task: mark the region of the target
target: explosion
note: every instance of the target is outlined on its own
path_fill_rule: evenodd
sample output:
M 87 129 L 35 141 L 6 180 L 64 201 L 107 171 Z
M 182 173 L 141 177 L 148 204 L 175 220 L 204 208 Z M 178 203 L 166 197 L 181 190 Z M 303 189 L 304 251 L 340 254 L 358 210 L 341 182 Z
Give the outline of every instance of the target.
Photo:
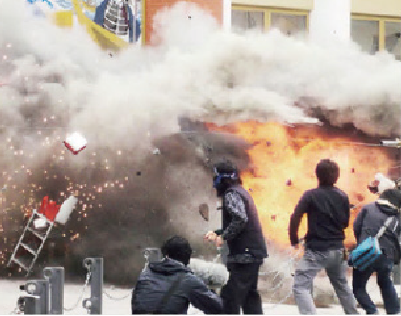
M 186 236 L 194 246 L 195 256 L 211 253 L 201 242 L 205 231 L 219 228 L 220 211 L 212 211 L 207 225 L 199 215 L 199 205 L 207 203 L 212 210 L 217 201 L 212 187 L 210 164 L 219 158 L 230 157 L 242 166 L 244 184 L 256 199 L 267 240 L 288 247 L 287 229 L 290 215 L 304 190 L 315 186 L 314 167 L 319 158 L 334 158 L 343 170 L 338 185 L 348 193 L 354 207 L 353 218 L 361 205 L 375 198 L 365 187 L 377 172 L 387 174 L 392 162 L 384 149 L 354 143 L 377 140 L 350 134 L 355 131 L 376 137 L 392 137 L 400 133 L 401 64 L 388 55 L 372 56 L 363 53 L 354 44 L 334 43 L 327 46 L 284 36 L 278 32 L 238 34 L 223 31 L 208 13 L 194 6 L 190 7 L 192 19 L 188 19 L 187 7 L 179 4 L 158 14 L 155 30 L 161 44 L 157 47 L 130 46 L 111 57 L 92 42 L 90 37 L 82 28 L 60 29 L 44 18 L 32 16 L 23 1 L 5 0 L 0 11 L 0 166 L 1 195 L 0 238 L 0 263 L 2 276 L 12 276 L 5 266 L 30 214 L 45 196 L 60 204 L 73 194 L 79 201 L 65 227 L 54 227 L 54 234 L 38 259 L 38 269 L 48 264 L 60 264 L 66 267 L 67 277 L 83 275 L 82 258 L 96 256 L 105 258 L 105 280 L 116 283 L 132 283 L 144 263 L 142 251 L 145 247 L 159 247 L 163 240 L 175 234 Z M 76 130 L 85 135 L 88 147 L 73 156 L 62 143 L 66 135 Z M 204 132 L 183 133 L 183 119 L 208 123 L 209 130 L 228 132 L 232 135 Z M 352 123 L 353 129 L 329 134 L 330 129 Z M 327 128 L 311 125 L 291 127 L 285 124 L 310 124 L 321 121 Z M 303 97 L 315 99 L 317 103 L 295 102 Z M 347 231 L 347 242 L 352 242 L 352 233 Z
M 387 173 L 388 169 L 395 162 L 389 157 L 387 149 L 373 147 L 357 141 L 354 137 L 344 136 L 345 132 L 328 133 L 330 129 L 307 125 L 292 127 L 274 123 L 260 123 L 253 121 L 248 121 L 221 127 L 209 124 L 209 130 L 228 131 L 246 140 L 253 146 L 247 151 L 250 157 L 250 166 L 244 170 L 241 175 L 245 188 L 249 190 L 256 203 L 262 223 L 263 229 L 267 239 L 284 247 L 290 246 L 287 230 L 291 215 L 299 199 L 305 190 L 317 187 L 315 168 L 320 159 L 330 158 L 337 162 L 340 168 L 340 177 L 336 185 L 347 193 L 353 206 L 351 213 L 350 225 L 346 231 L 346 238 L 345 243 L 349 246 L 355 242 L 352 228 L 352 224 L 361 206 L 378 198 L 367 189 L 367 184 L 373 179 L 376 172 Z M 299 232 L 301 238 L 306 232 L 306 222 L 304 219 Z

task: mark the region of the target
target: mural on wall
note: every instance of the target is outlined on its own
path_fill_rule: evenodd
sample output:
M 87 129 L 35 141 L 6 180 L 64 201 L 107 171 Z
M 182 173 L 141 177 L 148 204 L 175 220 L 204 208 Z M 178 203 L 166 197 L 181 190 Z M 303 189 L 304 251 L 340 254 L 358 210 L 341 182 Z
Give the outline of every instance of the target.
M 113 33 L 120 36 L 128 36 L 128 41 L 133 43 L 135 33 L 135 41 L 137 41 L 140 35 L 140 19 L 134 17 L 139 16 L 136 14 L 140 9 L 140 2 L 138 1 L 134 2 L 134 5 L 130 5 L 127 0 L 120 1 L 116 0 L 104 0 L 96 7 L 94 19 L 95 23 L 103 27 Z
M 33 13 L 38 16 L 50 17 L 54 23 L 62 27 L 73 27 L 77 25 L 85 28 L 95 42 L 101 47 L 108 50 L 117 50 L 126 46 L 130 43 L 140 42 L 141 38 L 141 9 L 142 5 L 141 0 L 26 0 L 32 7 Z

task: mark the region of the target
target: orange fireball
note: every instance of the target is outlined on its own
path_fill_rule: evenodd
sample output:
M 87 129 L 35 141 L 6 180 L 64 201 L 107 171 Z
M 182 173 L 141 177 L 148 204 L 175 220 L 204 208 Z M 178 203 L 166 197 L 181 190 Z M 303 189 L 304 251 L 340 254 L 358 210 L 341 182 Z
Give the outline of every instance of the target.
M 208 125 L 209 130 L 230 132 L 246 140 L 252 145 L 248 152 L 251 161 L 249 168 L 241 173 L 244 187 L 249 190 L 257 205 L 264 232 L 267 239 L 285 247 L 290 245 L 288 234 L 288 227 L 291 215 L 299 199 L 305 190 L 317 187 L 315 168 L 320 159 L 329 158 L 335 160 L 340 166 L 340 177 L 336 185 L 349 195 L 350 203 L 355 206 L 351 212 L 350 225 L 346 231 L 346 244 L 349 245 L 355 242 L 352 229 L 352 223 L 361 206 L 374 200 L 378 197 L 367 189 L 367 185 L 378 171 L 385 173 L 392 163 L 383 148 L 369 147 L 353 142 L 351 138 L 328 135 L 320 126 L 299 126 L 293 128 L 275 123 L 262 123 L 250 121 L 220 127 L 212 124 Z M 306 223 L 305 218 L 301 225 L 299 234 L 301 238 L 306 232 Z

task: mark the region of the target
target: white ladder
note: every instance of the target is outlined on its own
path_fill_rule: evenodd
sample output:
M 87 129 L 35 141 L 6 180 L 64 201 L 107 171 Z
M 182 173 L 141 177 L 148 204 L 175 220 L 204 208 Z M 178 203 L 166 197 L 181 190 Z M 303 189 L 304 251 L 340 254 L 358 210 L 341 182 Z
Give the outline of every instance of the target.
M 13 262 L 19 266 L 26 271 L 26 276 L 29 275 L 40 253 L 49 234 L 53 227 L 54 223 L 46 218 L 43 214 L 39 213 L 35 210 L 33 210 L 32 214 L 27 223 L 21 236 L 7 265 L 9 268 Z M 36 238 L 40 241 L 39 247 L 35 249 L 25 242 L 24 243 L 24 238 L 27 234 L 31 233 Z M 45 229 L 39 229 L 34 227 L 34 221 L 39 218 L 44 219 L 45 221 Z M 29 254 L 31 258 L 26 258 L 18 255 L 18 251 L 21 247 L 25 249 Z

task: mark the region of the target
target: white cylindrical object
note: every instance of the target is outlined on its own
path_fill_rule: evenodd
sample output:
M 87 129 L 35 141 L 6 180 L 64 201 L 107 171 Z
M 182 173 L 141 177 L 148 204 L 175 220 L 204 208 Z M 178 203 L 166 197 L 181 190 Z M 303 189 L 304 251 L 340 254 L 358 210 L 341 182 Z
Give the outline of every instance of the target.
M 55 219 L 56 222 L 63 224 L 65 224 L 69 218 L 69 217 L 71 213 L 75 207 L 77 202 L 77 198 L 73 196 L 71 196 L 65 201 L 64 201 L 60 208 L 60 209 Z
M 401 141 L 399 140 L 388 140 L 386 141 L 384 140 L 380 142 L 381 145 L 387 147 L 401 147 Z

